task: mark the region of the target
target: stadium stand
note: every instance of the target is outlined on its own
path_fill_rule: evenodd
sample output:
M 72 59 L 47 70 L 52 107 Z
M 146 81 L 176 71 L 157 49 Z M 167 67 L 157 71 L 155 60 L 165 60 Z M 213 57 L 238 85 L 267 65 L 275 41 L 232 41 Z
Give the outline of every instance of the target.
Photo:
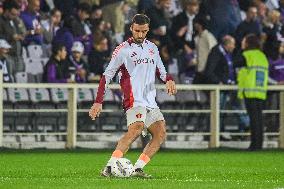
M 28 109 L 31 107 L 31 103 L 27 89 L 19 88 L 10 88 L 9 90 L 8 88 L 9 101 L 13 104 L 13 108 L 16 109 Z M 25 132 L 32 131 L 35 125 L 34 125 L 33 121 L 34 113 L 28 112 L 18 112 L 13 114 L 15 114 L 15 121 L 14 130 L 18 132 Z
M 35 127 L 33 132 L 47 132 L 51 131 L 54 132 L 58 132 L 59 130 L 58 121 L 60 117 L 61 116 L 57 114 L 59 113 L 54 113 L 50 112 L 46 111 L 48 112 L 38 112 L 34 113 L 34 120 Z M 36 88 L 34 89 L 29 89 L 30 99 L 32 103 L 32 108 L 41 110 L 48 109 L 54 109 L 56 108 L 54 103 L 51 103 L 50 95 L 48 90 L 46 89 L 40 89 Z

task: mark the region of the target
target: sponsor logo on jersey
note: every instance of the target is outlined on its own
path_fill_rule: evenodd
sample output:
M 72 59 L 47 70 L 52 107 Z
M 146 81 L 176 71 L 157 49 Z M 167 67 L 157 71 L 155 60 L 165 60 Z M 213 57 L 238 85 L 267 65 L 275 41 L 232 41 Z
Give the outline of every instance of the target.
M 143 58 L 141 59 L 137 59 L 133 61 L 135 62 L 132 62 L 136 65 L 134 66 L 141 64 L 154 64 L 154 59 L 148 58 Z

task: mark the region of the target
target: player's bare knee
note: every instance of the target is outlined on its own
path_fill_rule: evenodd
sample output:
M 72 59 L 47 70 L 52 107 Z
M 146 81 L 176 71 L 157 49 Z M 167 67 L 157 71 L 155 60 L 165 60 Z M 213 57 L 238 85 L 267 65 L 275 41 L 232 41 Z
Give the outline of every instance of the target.
M 164 142 L 166 139 L 166 130 L 164 129 L 160 131 L 159 136 L 160 144 L 164 143 Z
M 129 126 L 128 130 L 127 134 L 128 132 L 128 135 L 135 137 L 138 137 L 142 132 L 144 128 L 144 123 L 142 122 L 137 122 Z
M 166 139 L 166 134 L 167 136 L 166 131 L 166 127 L 165 122 L 163 122 L 160 131 L 159 129 L 160 140 L 162 144 Z
M 153 140 L 157 141 L 159 144 L 165 143 L 164 142 L 166 138 L 166 130 L 164 129 L 162 129 L 157 132 L 158 133 L 153 134 Z

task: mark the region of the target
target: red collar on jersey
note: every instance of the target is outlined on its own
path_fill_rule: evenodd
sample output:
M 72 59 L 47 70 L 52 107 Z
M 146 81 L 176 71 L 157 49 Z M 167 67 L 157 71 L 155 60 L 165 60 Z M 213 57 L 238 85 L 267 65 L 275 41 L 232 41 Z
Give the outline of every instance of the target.
M 134 39 L 135 38 L 131 37 L 130 38 L 129 37 L 127 41 L 131 47 L 132 44 L 136 44 L 141 46 L 145 43 L 148 44 L 148 43 L 145 37 L 144 42 L 143 40 L 142 44 L 139 44 L 135 43 Z

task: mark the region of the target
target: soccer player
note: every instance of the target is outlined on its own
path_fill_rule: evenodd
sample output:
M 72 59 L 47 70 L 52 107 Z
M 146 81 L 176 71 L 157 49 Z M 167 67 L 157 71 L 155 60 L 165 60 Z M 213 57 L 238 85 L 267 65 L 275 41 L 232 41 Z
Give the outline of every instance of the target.
M 145 148 L 134 166 L 134 172 L 131 176 L 135 176 L 148 178 L 152 176 L 143 172 L 143 168 L 150 160 L 159 149 L 166 137 L 166 130 L 164 118 L 155 100 L 156 95 L 155 82 L 155 77 L 156 75 L 166 84 L 167 92 L 170 96 L 176 94 L 176 88 L 175 83 L 171 76 L 167 74 L 164 66 L 161 60 L 157 46 L 145 38 L 149 30 L 150 19 L 146 15 L 138 14 L 133 17 L 130 29 L 132 33 L 132 37 L 118 46 L 113 53 L 112 58 L 101 79 L 98 90 L 96 100 L 89 112 L 90 117 L 94 120 L 98 117 L 102 109 L 102 105 L 105 89 L 118 70 L 122 73 L 120 84 L 124 95 L 123 106 L 126 113 L 128 130 L 118 142 L 117 146 L 106 166 L 101 173 L 101 175 L 107 177 L 111 176 L 111 164 L 126 153 L 132 143 L 139 137 L 143 130 L 149 132 L 152 136 L 152 138 Z

